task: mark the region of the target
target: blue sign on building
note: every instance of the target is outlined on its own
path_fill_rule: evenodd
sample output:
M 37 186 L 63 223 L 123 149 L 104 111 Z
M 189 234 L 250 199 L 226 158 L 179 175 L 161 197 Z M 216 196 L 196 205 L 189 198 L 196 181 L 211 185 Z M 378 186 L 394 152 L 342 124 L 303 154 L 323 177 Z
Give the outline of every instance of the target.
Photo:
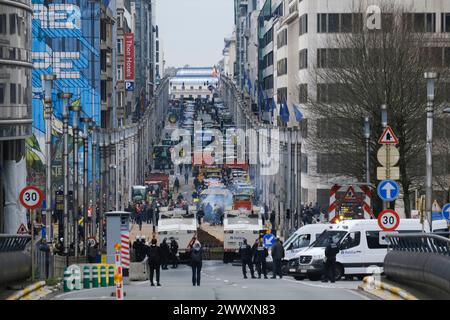
M 442 210 L 442 214 L 445 219 L 450 220 L 450 202 L 449 204 L 445 204 Z

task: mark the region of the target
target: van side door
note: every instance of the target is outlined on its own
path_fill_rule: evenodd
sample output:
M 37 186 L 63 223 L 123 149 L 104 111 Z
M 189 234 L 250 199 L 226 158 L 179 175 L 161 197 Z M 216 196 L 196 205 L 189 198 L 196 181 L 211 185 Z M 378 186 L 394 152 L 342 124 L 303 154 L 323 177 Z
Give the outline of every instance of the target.
M 362 272 L 363 254 L 363 250 L 361 242 L 361 231 L 349 232 L 340 243 L 339 248 L 339 253 L 337 256 L 337 262 L 341 263 L 345 269 L 345 274 L 357 274 Z

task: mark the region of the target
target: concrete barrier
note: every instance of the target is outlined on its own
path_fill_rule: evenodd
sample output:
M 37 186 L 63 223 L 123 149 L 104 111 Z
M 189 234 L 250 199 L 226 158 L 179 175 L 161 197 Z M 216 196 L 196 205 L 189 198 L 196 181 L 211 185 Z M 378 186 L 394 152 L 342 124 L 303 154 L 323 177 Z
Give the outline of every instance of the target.
M 450 299 L 450 258 L 447 256 L 424 252 L 389 251 L 384 262 L 384 272 L 388 278 L 400 283 L 404 283 L 413 288 L 417 288 L 435 299 Z
M 130 281 L 144 281 L 149 279 L 148 274 L 149 273 L 148 266 L 146 263 L 138 262 L 131 262 L 130 265 L 129 273 Z
M 39 289 L 44 286 L 45 286 L 46 282 L 45 281 L 42 281 L 35 283 L 23 289 L 8 297 L 6 300 L 18 300 L 23 297 Z

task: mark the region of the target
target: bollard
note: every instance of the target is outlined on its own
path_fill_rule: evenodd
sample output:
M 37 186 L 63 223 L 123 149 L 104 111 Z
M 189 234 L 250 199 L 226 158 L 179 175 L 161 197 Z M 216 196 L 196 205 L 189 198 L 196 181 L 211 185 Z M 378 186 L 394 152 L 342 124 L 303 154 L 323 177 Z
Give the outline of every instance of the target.
M 65 268 L 64 273 L 64 278 L 63 282 L 64 292 L 68 292 L 72 290 L 69 287 L 69 282 L 71 277 L 71 273 L 69 269 L 70 268 Z
M 83 279 L 84 289 L 89 289 L 90 287 L 91 278 L 90 271 L 90 266 L 84 266 L 83 271 Z
M 105 287 L 107 286 L 106 271 L 106 266 L 104 265 L 102 265 L 100 269 L 100 275 L 101 287 Z
M 108 286 L 115 286 L 114 279 L 115 270 L 113 265 L 109 265 L 108 268 Z
M 74 289 L 75 290 L 80 290 L 82 289 L 81 282 L 81 271 L 79 267 L 78 266 L 74 266 L 73 271 L 73 277 L 75 278 Z
M 93 280 L 92 287 L 94 288 L 98 288 L 99 284 L 98 273 L 98 268 L 97 266 L 93 266 L 92 269 L 92 282 Z

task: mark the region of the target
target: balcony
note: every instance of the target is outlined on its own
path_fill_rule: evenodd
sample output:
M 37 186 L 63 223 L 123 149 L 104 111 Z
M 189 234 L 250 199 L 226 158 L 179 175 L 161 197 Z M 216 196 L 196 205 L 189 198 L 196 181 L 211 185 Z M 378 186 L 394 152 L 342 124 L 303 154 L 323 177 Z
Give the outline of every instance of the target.
M 288 14 L 283 19 L 282 25 L 289 24 L 298 18 L 298 2 L 295 0 L 294 0 L 289 3 Z

